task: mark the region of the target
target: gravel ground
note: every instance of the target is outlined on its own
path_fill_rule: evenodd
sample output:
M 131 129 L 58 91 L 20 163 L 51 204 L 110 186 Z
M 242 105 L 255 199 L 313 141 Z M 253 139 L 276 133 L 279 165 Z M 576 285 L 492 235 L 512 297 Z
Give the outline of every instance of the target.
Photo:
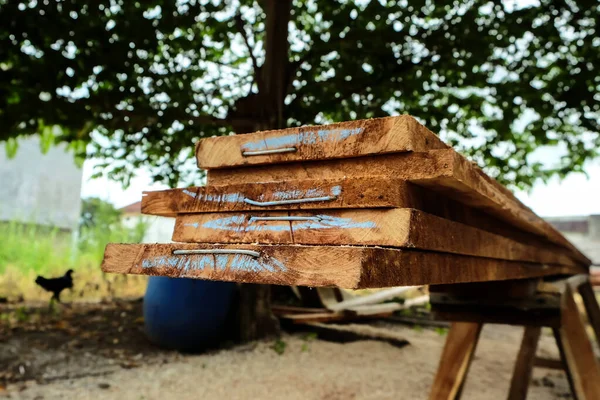
M 282 355 L 273 350 L 273 342 L 261 342 L 201 355 L 168 355 L 162 361 L 145 364 L 142 359 L 136 368 L 115 368 L 102 375 L 57 380 L 42 384 L 32 381 L 9 384 L 5 396 L 15 399 L 136 399 L 219 399 L 426 399 L 439 360 L 445 337 L 430 329 L 422 330 L 396 325 L 378 325 L 410 340 L 411 345 L 399 348 L 383 342 L 363 341 L 346 344 L 331 343 L 315 339 L 311 340 L 300 334 L 286 335 L 282 338 L 286 345 Z M 486 325 L 463 393 L 463 399 L 493 399 L 506 398 L 512 369 L 522 334 L 522 328 L 493 325 Z M 562 372 L 536 368 L 528 399 L 549 399 L 570 398 L 567 380 Z M 552 337 L 545 333 L 540 344 L 539 355 L 558 357 Z

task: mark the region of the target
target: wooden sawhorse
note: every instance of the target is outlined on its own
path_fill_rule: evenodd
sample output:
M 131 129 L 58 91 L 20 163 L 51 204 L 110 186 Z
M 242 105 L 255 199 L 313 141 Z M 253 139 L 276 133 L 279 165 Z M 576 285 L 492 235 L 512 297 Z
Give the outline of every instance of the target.
M 574 293 L 579 292 L 583 299 L 589 321 L 594 330 L 596 338 L 600 342 L 600 310 L 587 275 L 578 275 L 552 283 L 530 280 L 430 286 L 432 310 L 437 318 L 453 322 L 450 328 L 430 396 L 432 400 L 459 399 L 473 358 L 483 323 L 494 323 L 526 326 L 513 374 L 508 400 L 526 399 L 530 379 L 534 365 L 551 364 L 562 366 L 566 372 L 573 395 L 578 400 L 600 400 L 600 370 L 574 298 Z M 542 327 L 552 328 L 562 360 L 536 360 L 536 350 Z

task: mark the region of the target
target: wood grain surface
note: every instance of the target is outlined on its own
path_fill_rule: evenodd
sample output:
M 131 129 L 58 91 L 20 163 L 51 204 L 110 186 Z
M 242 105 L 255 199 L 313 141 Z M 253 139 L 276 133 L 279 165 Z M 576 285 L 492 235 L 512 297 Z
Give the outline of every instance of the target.
M 546 263 L 553 263 L 572 266 L 577 265 L 573 260 L 563 253 L 517 241 L 463 224 L 454 222 L 412 209 L 399 209 L 386 209 L 302 211 L 286 211 L 234 213 L 208 213 L 180 215 L 177 219 L 172 240 L 176 242 L 209 243 L 305 244 L 310 245 L 343 245 L 401 247 L 502 259 Z
M 418 188 L 404 181 L 384 178 L 352 178 L 313 180 L 290 180 L 278 182 L 258 183 L 244 183 L 228 185 L 208 186 L 145 192 L 142 199 L 142 213 L 151 215 L 170 216 L 185 213 L 217 212 L 272 209 L 277 210 L 352 208 L 370 208 L 393 207 L 408 208 L 415 207 L 420 202 Z M 263 203 L 283 200 L 287 204 L 262 206 L 250 204 L 245 199 Z M 289 202 L 297 200 L 308 200 L 301 203 Z M 330 198 L 322 201 L 313 200 L 326 197 Z
M 398 286 L 504 280 L 572 273 L 572 267 L 549 264 L 519 262 L 421 251 L 351 246 L 254 245 L 208 244 L 108 244 L 102 266 L 103 272 L 197 278 L 201 279 L 296 286 L 355 288 L 370 288 Z M 208 254 L 174 255 L 174 250 L 212 250 L 225 251 L 248 250 L 257 252 L 258 256 L 241 254 Z
M 253 181 L 258 182 L 284 181 L 288 179 L 333 179 L 348 176 L 356 177 L 363 176 L 383 177 L 406 180 L 427 188 L 434 192 L 453 199 L 467 206 L 479 209 L 515 227 L 538 236 L 567 249 L 576 260 L 589 266 L 591 262 L 552 226 L 519 201 L 510 191 L 488 176 L 478 167 L 451 149 L 386 155 L 338 160 L 282 165 L 276 165 L 208 171 L 208 183 L 219 185 Z

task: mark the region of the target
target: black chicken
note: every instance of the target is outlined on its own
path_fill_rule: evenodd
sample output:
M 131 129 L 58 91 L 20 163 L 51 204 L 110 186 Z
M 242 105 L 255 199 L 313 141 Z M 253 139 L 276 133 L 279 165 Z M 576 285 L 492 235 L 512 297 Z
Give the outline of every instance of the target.
M 73 270 L 69 269 L 62 277 L 48 279 L 41 276 L 38 276 L 35 281 L 36 285 L 37 284 L 45 290 L 54 293 L 50 301 L 55 300 L 60 303 L 60 294 L 63 290 L 68 288 L 71 289 L 73 288 L 73 280 L 72 278 Z

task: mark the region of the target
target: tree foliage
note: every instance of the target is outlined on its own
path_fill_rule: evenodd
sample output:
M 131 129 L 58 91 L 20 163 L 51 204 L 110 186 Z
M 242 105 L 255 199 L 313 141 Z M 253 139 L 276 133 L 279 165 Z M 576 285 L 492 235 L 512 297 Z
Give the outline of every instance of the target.
M 115 225 L 119 223 L 121 219 L 122 212 L 115 208 L 113 204 L 99 198 L 93 197 L 82 199 L 82 206 L 80 220 L 80 227 L 83 228 L 99 228 L 97 229 L 108 231 L 115 227 Z
M 54 132 L 55 141 L 68 141 L 76 153 L 104 159 L 101 169 L 116 179 L 127 181 L 135 167 L 148 166 L 157 181 L 188 183 L 198 176 L 189 160 L 193 155 L 193 144 L 199 137 L 271 128 L 407 113 L 415 116 L 450 143 L 462 150 L 500 180 L 527 188 L 536 179 L 581 170 L 584 161 L 597 155 L 600 126 L 600 75 L 599 4 L 596 0 L 482 1 L 387 1 L 263 0 L 211 1 L 39 0 L 23 1 L 0 0 L 0 140 L 41 132 Z M 532 154 L 541 146 L 557 146 L 561 155 L 552 166 L 540 164 Z

